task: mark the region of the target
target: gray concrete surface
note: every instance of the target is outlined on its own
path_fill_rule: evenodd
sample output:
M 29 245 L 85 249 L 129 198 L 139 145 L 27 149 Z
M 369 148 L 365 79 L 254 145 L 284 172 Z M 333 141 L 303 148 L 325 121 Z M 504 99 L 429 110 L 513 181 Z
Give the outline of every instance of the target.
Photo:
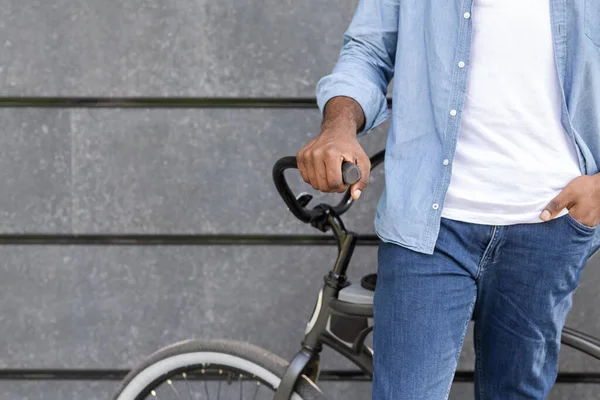
M 269 175 L 273 162 L 281 156 L 293 154 L 318 131 L 319 118 L 317 110 L 104 110 L 4 109 L 0 111 L 0 233 L 314 233 L 290 215 L 275 192 Z M 287 358 L 296 350 L 322 276 L 334 257 L 334 248 L 276 247 L 118 247 L 0 246 L 0 368 L 129 368 L 160 346 L 191 337 L 224 337 L 251 341 Z M 82 1 L 0 0 L 0 93 L 17 96 L 312 96 L 317 79 L 332 68 L 356 0 L 295 2 L 275 0 Z M 110 382 L 38 382 L 0 381 L 0 399 L 108 399 L 115 385 Z M 593 260 L 586 270 L 568 323 L 600 337 L 599 260 Z M 381 170 L 373 177 L 373 184 L 346 218 L 349 228 L 371 234 L 375 202 L 382 188 Z M 323 388 L 334 399 L 369 399 L 369 383 L 323 383 Z M 598 386 L 560 386 L 555 389 L 550 399 L 600 399 Z M 563 370 L 599 370 L 598 363 L 566 349 L 560 363 Z M 375 248 L 359 248 L 351 269 L 354 278 L 375 268 Z M 362 141 L 370 154 L 384 147 L 385 125 Z M 452 400 L 472 398 L 472 386 L 458 383 L 452 390 Z M 468 337 L 460 368 L 472 369 L 473 351 Z M 325 368 L 348 365 L 328 351 L 323 358 Z M 296 188 L 305 190 L 297 177 L 292 177 Z
M 2 94 L 23 95 L 196 95 L 203 96 L 312 95 L 315 81 L 327 70 L 339 51 L 341 33 L 355 9 L 356 0 L 344 0 L 333 2 L 277 0 L 188 0 L 168 1 L 154 0 L 98 1 L 88 0 L 75 3 L 68 0 L 45 1 L 41 0 L 0 0 L 0 7 L 3 11 L 0 24 L 0 67 Z

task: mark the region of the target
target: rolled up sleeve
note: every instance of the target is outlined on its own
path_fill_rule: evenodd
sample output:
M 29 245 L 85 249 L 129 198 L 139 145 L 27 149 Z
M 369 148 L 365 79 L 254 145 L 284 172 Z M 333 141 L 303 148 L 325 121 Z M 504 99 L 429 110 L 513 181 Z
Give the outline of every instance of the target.
M 386 96 L 388 85 L 394 75 L 394 62 L 397 42 L 398 22 L 398 0 L 361 0 L 350 25 L 344 36 L 343 46 L 333 72 L 319 80 L 316 90 L 317 102 L 322 114 L 328 101 L 333 97 L 342 96 L 353 98 L 361 107 L 365 117 L 365 125 L 359 135 L 363 135 L 386 120 L 390 114 L 388 108 Z

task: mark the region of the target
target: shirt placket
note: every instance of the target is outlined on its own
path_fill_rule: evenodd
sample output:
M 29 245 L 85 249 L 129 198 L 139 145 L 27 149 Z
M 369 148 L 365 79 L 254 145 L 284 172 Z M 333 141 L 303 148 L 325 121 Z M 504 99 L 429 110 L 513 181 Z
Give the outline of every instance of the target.
M 436 186 L 433 200 L 430 209 L 425 240 L 433 249 L 438 234 L 441 218 L 441 209 L 450 183 L 452 162 L 454 158 L 457 140 L 460 127 L 461 117 L 466 93 L 472 33 L 472 8 L 473 0 L 463 0 L 462 13 L 460 20 L 458 40 L 456 48 L 450 95 L 450 100 L 443 140 L 442 158 L 440 162 L 440 177 Z

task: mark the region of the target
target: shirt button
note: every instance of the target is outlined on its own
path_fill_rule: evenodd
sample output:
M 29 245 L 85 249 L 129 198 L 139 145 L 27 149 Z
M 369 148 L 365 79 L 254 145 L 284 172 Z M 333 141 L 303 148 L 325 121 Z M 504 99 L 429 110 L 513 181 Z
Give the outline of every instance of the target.
M 457 111 L 454 109 L 453 108 L 450 112 L 451 117 L 452 116 L 456 116 L 457 115 Z
M 467 19 L 469 19 L 471 15 L 469 12 L 465 12 L 464 14 L 464 18 Z
M 440 207 L 439 206 L 437 203 L 434 203 L 432 206 L 433 209 L 436 210 Z
M 443 161 L 443 165 L 445 166 L 449 165 L 449 161 L 448 159 L 444 159 Z
M 459 68 L 463 68 L 465 67 L 465 63 L 464 61 L 460 61 L 458 64 Z

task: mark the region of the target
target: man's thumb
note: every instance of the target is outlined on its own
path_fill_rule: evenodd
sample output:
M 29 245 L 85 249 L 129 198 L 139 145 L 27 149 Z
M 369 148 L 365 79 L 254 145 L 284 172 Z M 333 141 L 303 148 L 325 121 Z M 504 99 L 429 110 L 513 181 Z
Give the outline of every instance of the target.
M 540 219 L 544 221 L 549 221 L 555 217 L 567 206 L 568 202 L 563 191 L 553 199 L 548 203 L 540 215 Z
M 367 186 L 369 182 L 369 171 L 365 172 L 367 173 L 361 171 L 361 176 L 359 181 L 352 185 L 350 191 L 351 195 L 354 200 L 358 200 L 358 199 L 364 190 Z

